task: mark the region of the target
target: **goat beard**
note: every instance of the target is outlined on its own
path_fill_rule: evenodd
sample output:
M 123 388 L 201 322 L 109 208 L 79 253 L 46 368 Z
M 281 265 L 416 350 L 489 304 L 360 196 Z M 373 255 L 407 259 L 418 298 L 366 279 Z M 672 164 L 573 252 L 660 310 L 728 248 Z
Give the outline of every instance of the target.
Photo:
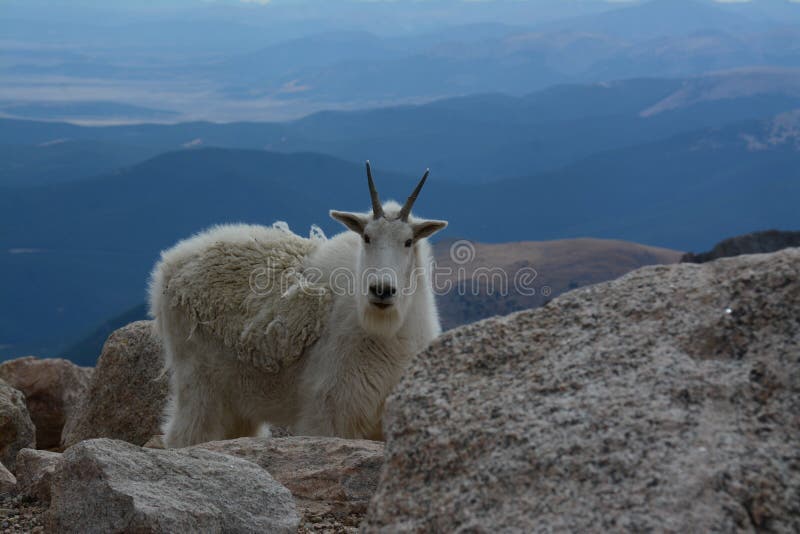
M 379 309 L 367 303 L 361 312 L 361 326 L 369 333 L 381 337 L 389 337 L 395 335 L 402 324 L 402 316 L 397 305 L 392 306 L 386 309 Z

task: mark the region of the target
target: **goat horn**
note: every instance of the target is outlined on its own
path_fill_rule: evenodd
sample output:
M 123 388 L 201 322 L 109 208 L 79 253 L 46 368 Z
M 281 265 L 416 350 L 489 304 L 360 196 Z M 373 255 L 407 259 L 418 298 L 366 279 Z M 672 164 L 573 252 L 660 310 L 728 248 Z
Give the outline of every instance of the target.
M 372 204 L 374 218 L 377 219 L 383 217 L 384 215 L 383 209 L 381 204 L 377 190 L 376 190 L 371 171 L 370 163 L 367 159 L 366 164 L 366 169 Z
M 414 203 L 428 176 L 430 171 L 427 169 L 422 177 L 420 181 L 412 193 L 408 198 L 405 204 L 402 208 L 399 215 L 399 219 L 403 221 L 407 221 Z

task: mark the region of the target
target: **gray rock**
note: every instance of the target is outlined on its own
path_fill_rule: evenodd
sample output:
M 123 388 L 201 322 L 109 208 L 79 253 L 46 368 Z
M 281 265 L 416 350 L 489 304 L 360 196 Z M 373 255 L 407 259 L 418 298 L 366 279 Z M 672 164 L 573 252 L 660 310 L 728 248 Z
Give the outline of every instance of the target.
M 16 479 L 12 473 L 0 462 L 0 495 L 5 494 L 9 494 L 15 491 L 16 483 Z
M 53 476 L 51 504 L 47 517 L 49 531 L 66 533 L 79 532 L 295 532 L 300 522 L 290 492 L 276 481 L 261 467 L 240 458 L 204 450 L 167 450 L 145 449 L 120 441 L 105 439 L 83 441 L 64 452 L 63 459 Z
M 35 448 L 36 444 L 35 437 L 35 428 L 26 406 L 24 394 L 0 379 L 0 463 L 4 464 L 12 473 L 15 468 L 16 456 L 19 450 L 26 448 Z
M 16 466 L 17 492 L 21 495 L 46 503 L 50 501 L 50 485 L 53 474 L 63 455 L 54 452 L 30 449 L 23 449 L 17 454 Z
M 387 404 L 385 416 L 386 459 L 376 495 L 369 508 L 364 531 L 670 531 L 675 532 L 800 531 L 800 248 L 771 254 L 744 256 L 700 265 L 688 264 L 643 268 L 615 281 L 570 292 L 540 309 L 486 321 L 448 332 L 415 360 Z
M 242 438 L 234 440 L 212 442 L 199 445 L 192 448 L 215 451 L 240 457 L 258 464 L 292 492 L 299 510 L 306 518 L 331 517 L 341 521 L 353 515 L 364 515 L 367 505 L 377 488 L 378 475 L 383 461 L 383 444 L 375 441 L 319 437 L 285 437 L 281 438 Z
M 88 392 L 77 409 L 67 420 L 62 437 L 62 446 L 66 448 L 86 439 L 105 437 L 122 440 L 139 445 L 146 443 L 152 436 L 160 433 L 160 423 L 168 392 L 168 379 L 163 373 L 162 349 L 160 343 L 151 335 L 151 321 L 139 321 L 126 326 L 114 332 L 106 342 L 89 386 Z
M 36 429 L 36 443 L 38 448 L 43 449 L 59 448 L 62 430 L 66 419 L 73 411 L 86 392 L 93 369 L 78 366 L 64 359 L 40 359 L 30 356 L 8 361 L 0 364 L 0 377 L 25 395 L 27 407 Z

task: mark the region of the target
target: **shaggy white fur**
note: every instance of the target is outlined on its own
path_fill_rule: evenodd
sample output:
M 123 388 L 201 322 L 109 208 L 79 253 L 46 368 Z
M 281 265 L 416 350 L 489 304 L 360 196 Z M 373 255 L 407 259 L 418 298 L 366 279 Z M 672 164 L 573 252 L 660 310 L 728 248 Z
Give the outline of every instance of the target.
M 228 355 L 261 370 L 276 372 L 297 360 L 319 337 L 330 306 L 331 296 L 328 287 L 313 284 L 302 275 L 303 261 L 318 245 L 319 241 L 303 238 L 286 230 L 250 225 L 226 225 L 214 227 L 180 243 L 164 252 L 151 280 L 151 313 L 158 319 L 157 309 L 179 310 L 190 324 L 190 335 L 199 334 L 217 338 L 230 350 Z
M 333 214 L 337 219 L 344 215 L 360 222 L 360 228 L 326 240 L 301 238 L 285 229 L 246 225 L 220 225 L 186 240 L 164 252 L 151 277 L 150 312 L 165 348 L 165 364 L 171 375 L 171 398 L 164 426 L 166 445 L 173 447 L 256 434 L 263 423 L 289 427 L 294 434 L 379 439 L 384 400 L 400 378 L 411 357 L 423 349 L 441 332 L 430 281 L 431 251 L 424 237 L 445 226 L 443 221 L 398 220 L 399 206 L 391 201 L 383 206 L 387 219 L 373 220 L 370 214 Z M 389 307 L 376 306 L 360 276 L 366 267 L 384 261 L 392 263 L 399 291 Z M 366 231 L 372 235 L 373 245 L 367 245 Z

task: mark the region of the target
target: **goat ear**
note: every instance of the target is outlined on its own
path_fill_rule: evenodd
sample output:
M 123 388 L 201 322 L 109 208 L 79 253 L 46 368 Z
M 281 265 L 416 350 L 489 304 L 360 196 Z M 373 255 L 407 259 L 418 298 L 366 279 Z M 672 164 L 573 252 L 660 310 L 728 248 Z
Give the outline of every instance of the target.
M 443 229 L 448 225 L 447 221 L 435 220 L 422 220 L 424 221 L 414 222 L 412 225 L 414 235 L 414 239 L 420 239 L 428 237 Z
M 367 221 L 362 215 L 354 213 L 331 210 L 330 215 L 331 217 L 341 223 L 349 229 L 359 234 L 363 234 Z

